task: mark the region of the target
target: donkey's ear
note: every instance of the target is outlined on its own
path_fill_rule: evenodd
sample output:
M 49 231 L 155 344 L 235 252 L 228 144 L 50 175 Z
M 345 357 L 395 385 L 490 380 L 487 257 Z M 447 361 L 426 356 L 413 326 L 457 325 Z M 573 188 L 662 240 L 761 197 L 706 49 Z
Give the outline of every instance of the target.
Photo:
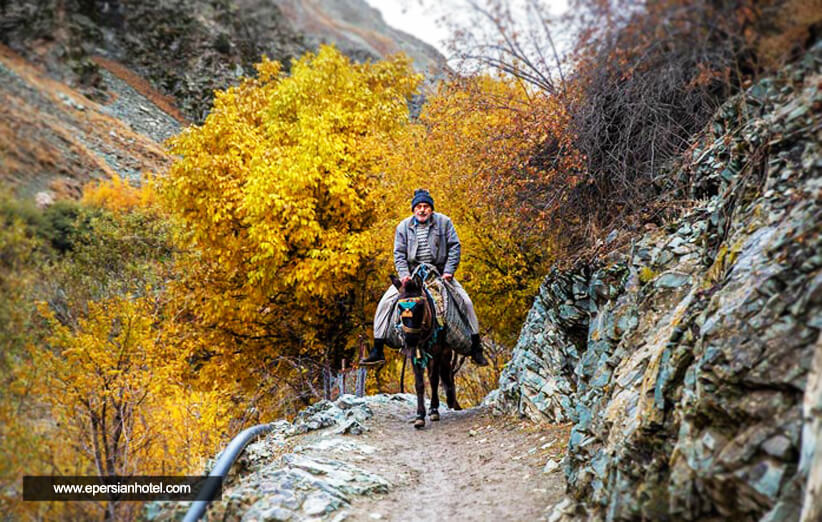
M 391 273 L 390 278 L 392 283 L 398 290 L 401 289 L 402 284 L 400 280 L 396 275 L 392 274 Z

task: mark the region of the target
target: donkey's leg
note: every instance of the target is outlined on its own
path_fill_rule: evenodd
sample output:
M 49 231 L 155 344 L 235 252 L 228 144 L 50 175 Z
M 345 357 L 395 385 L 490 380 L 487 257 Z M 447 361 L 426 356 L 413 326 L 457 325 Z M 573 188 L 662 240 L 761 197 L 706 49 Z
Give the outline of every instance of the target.
M 452 367 L 450 362 L 452 358 L 449 356 L 440 367 L 440 372 L 443 382 L 446 394 L 446 402 L 449 408 L 456 410 L 460 410 L 462 409 L 456 398 L 456 389 Z
M 440 373 L 440 368 L 442 367 L 441 354 L 437 354 L 430 363 L 428 371 L 428 375 L 431 388 L 431 400 L 429 414 L 432 421 L 439 421 L 440 418 L 438 410 L 439 406 L 439 396 L 438 392 Z
M 414 427 L 418 429 L 424 427 L 425 423 L 425 406 L 424 402 L 425 386 L 423 368 L 412 362 L 412 367 L 414 372 L 415 384 L 415 388 L 417 396 L 417 416 L 414 425 Z

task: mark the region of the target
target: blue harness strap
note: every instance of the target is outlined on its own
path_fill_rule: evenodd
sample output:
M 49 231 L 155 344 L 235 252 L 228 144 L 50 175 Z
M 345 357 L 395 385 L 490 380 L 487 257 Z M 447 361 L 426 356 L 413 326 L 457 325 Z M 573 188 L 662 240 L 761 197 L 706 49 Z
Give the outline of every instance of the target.
M 413 364 L 419 366 L 423 369 L 427 367 L 428 361 L 432 360 L 433 356 L 427 351 L 423 349 L 420 349 L 421 357 L 413 356 Z

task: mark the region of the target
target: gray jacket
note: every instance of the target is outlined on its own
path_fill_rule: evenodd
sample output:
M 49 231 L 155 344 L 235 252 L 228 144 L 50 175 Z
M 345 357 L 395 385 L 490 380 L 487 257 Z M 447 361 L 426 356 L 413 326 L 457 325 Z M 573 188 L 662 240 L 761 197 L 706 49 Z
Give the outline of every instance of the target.
M 432 223 L 430 227 L 428 240 L 434 259 L 434 264 L 441 274 L 446 273 L 454 274 L 459 266 L 461 251 L 460 241 L 450 218 L 446 215 L 434 212 L 431 216 Z M 402 220 L 396 229 L 394 244 L 394 260 L 396 269 L 400 278 L 409 276 L 419 263 L 416 258 L 417 250 L 417 244 L 414 215 Z

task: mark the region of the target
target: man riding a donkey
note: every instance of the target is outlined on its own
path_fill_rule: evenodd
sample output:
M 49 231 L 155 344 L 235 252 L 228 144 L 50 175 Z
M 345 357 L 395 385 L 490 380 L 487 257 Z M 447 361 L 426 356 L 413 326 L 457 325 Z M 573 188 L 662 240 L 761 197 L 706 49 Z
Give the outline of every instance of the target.
M 443 381 L 448 407 L 460 409 L 456 396 L 454 377 L 457 370 L 457 352 L 467 353 L 477 365 L 484 366 L 488 364 L 483 356 L 480 341 L 478 321 L 471 300 L 463 288 L 453 276 L 460 262 L 460 241 L 449 217 L 434 212 L 434 201 L 427 190 L 416 189 L 411 204 L 413 214 L 397 226 L 394 244 L 394 259 L 399 279 L 392 275 L 392 283 L 381 299 L 376 311 L 374 323 L 374 345 L 368 357 L 360 361 L 364 366 L 384 363 L 384 346 L 390 338 L 392 347 L 404 349 L 405 356 L 412 358 L 417 400 L 417 416 L 413 426 L 419 429 L 425 426 L 424 371 L 427 367 L 431 388 L 430 417 L 433 422 L 439 420 L 439 380 Z M 470 330 L 470 350 L 467 343 L 466 323 Z M 397 316 L 401 321 L 401 325 L 395 324 Z M 395 315 L 395 305 L 399 314 Z
M 482 353 L 478 322 L 472 301 L 464 289 L 454 277 L 460 261 L 461 245 L 452 221 L 448 216 L 434 211 L 434 201 L 429 192 L 423 189 L 416 189 L 411 202 L 412 215 L 401 222 L 396 229 L 394 243 L 394 258 L 395 266 L 400 278 L 398 283 L 403 287 L 412 279 L 412 275 L 420 264 L 429 264 L 434 266 L 449 285 L 450 289 L 462 303 L 462 309 L 471 329 L 471 341 L 470 358 L 480 367 L 488 364 Z M 377 365 L 385 362 L 383 351 L 386 339 L 393 327 L 394 308 L 402 290 L 393 285 L 386 290 L 379 303 L 374 318 L 374 345 L 367 358 L 360 361 L 364 365 Z

